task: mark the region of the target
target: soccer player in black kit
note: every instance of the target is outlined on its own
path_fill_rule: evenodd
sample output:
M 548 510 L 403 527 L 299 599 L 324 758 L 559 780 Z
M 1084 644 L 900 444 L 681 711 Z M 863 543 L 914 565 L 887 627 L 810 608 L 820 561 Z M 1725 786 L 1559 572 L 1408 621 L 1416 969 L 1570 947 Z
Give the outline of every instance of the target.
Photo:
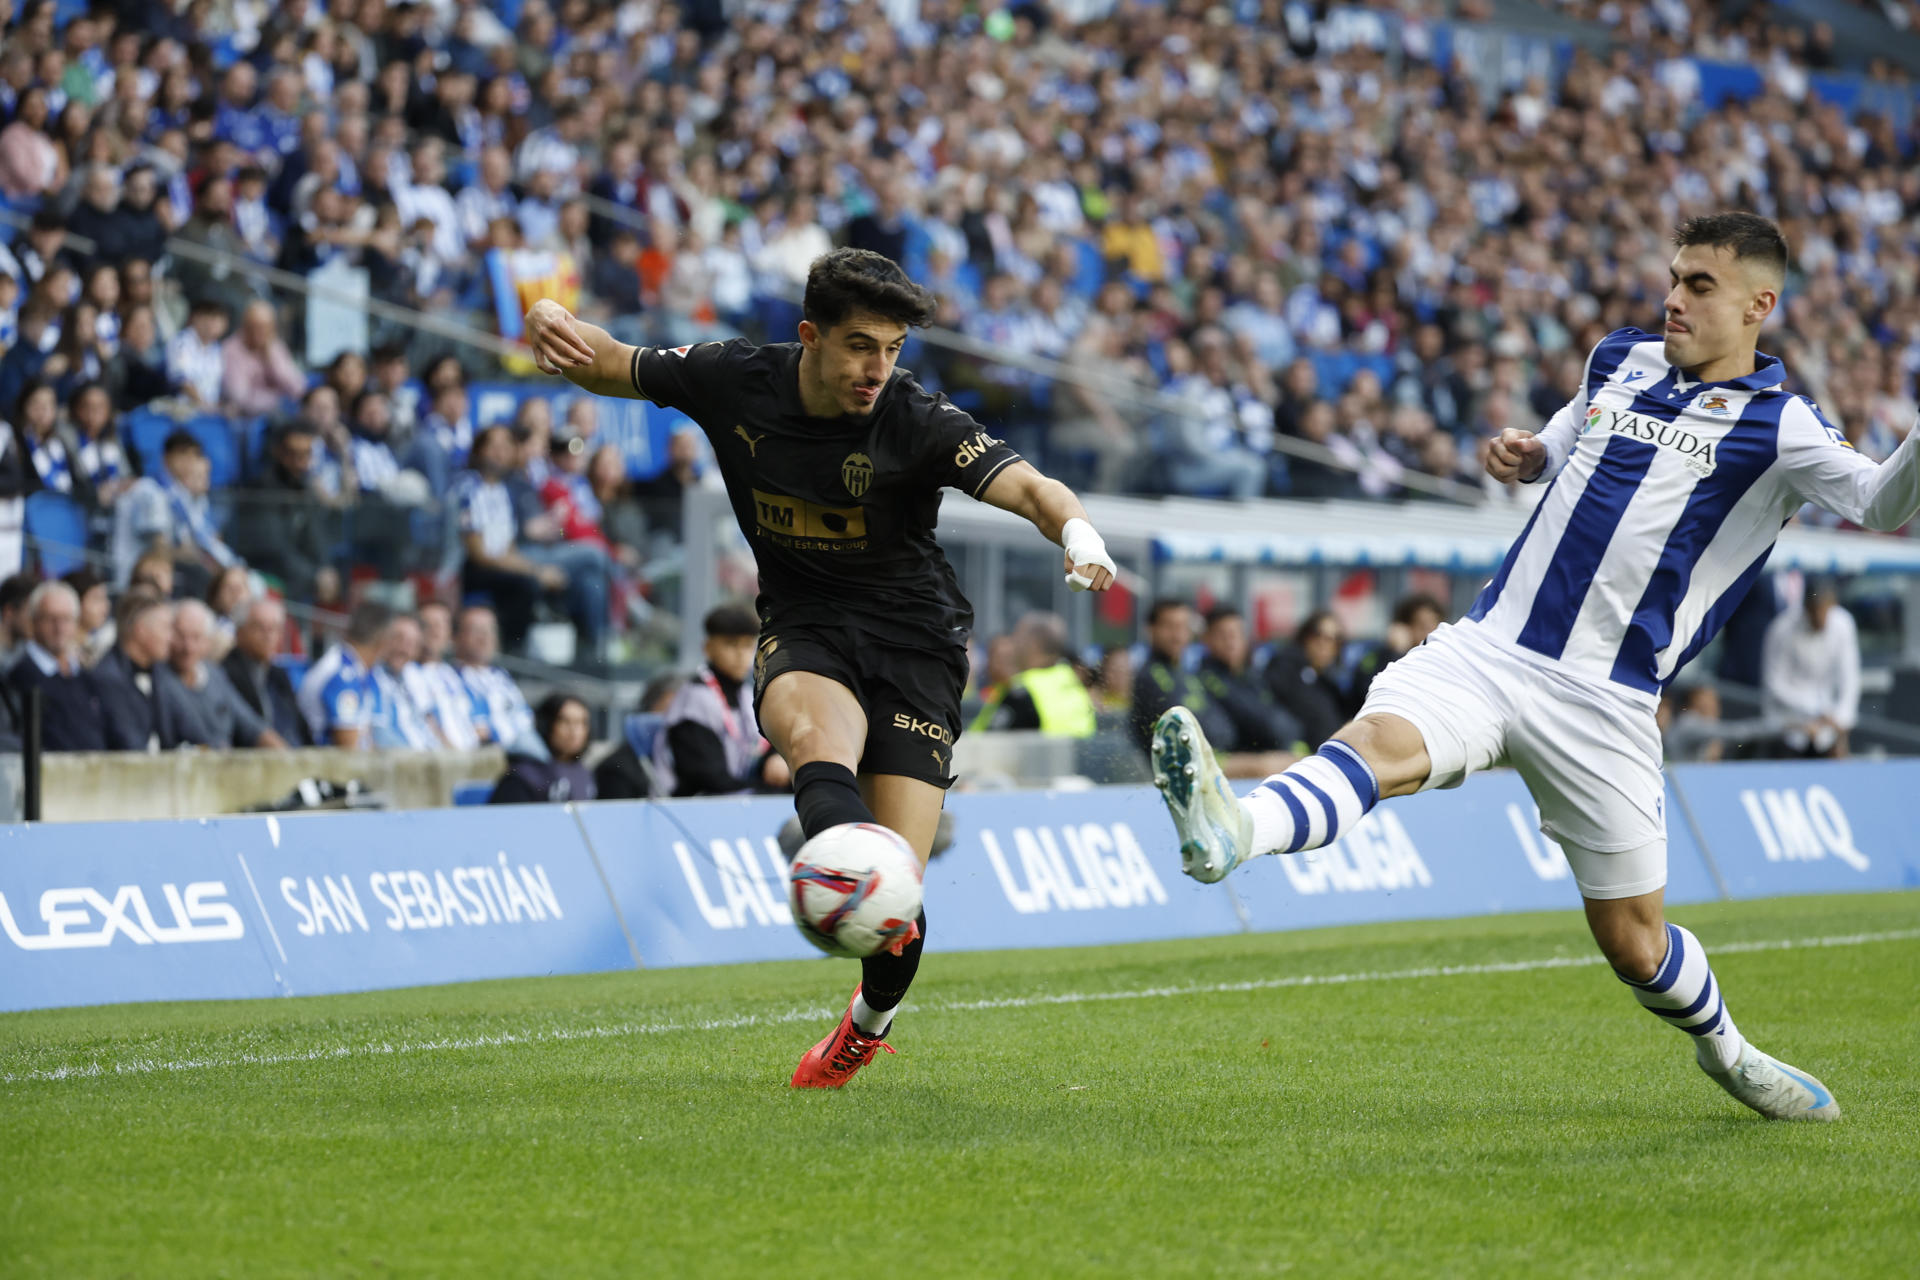
M 895 361 L 910 329 L 931 322 L 935 300 L 889 259 L 869 251 L 842 248 L 817 259 L 809 270 L 797 343 L 712 342 L 668 350 L 628 347 L 549 300 L 534 304 L 525 324 L 537 365 L 593 393 L 642 399 L 687 413 L 708 436 L 738 522 L 758 558 L 761 626 L 755 669 L 755 705 L 761 729 L 792 769 L 796 809 L 807 837 L 839 824 L 872 820 L 899 833 L 927 860 L 944 800 L 968 664 L 971 611 L 933 534 L 943 486 L 1025 517 L 1066 551 L 1064 566 L 1072 586 L 1104 591 L 1113 581 L 1114 565 L 1070 489 L 1046 477 L 945 398 L 928 393 Z M 862 960 L 862 979 L 839 1026 L 804 1055 L 791 1080 L 794 1087 L 840 1087 L 884 1046 L 892 1018 L 916 972 L 927 929 L 924 913 L 903 946 Z

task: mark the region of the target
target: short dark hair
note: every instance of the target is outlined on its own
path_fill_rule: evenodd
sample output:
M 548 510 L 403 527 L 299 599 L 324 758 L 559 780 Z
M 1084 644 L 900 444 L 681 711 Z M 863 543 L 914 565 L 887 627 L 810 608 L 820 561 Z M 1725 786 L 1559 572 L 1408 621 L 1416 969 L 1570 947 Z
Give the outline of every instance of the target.
M 13 608 L 22 605 L 39 583 L 37 577 L 24 573 L 9 576 L 0 582 L 0 609 Z
M 1402 626 L 1411 625 L 1417 615 L 1424 611 L 1431 611 L 1444 619 L 1446 614 L 1445 608 L 1436 596 L 1426 593 L 1416 593 L 1405 596 L 1397 602 L 1392 614 L 1391 621 Z
M 705 634 L 708 638 L 733 638 L 749 636 L 757 637 L 760 630 L 759 619 L 753 610 L 742 604 L 730 604 L 717 607 L 706 615 L 703 623 Z
M 163 441 L 162 450 L 163 457 L 169 458 L 184 452 L 190 452 L 204 454 L 204 449 L 200 441 L 190 432 L 184 429 L 176 429 L 168 434 Z
M 816 259 L 811 265 L 804 292 L 803 313 L 806 320 L 823 330 L 830 330 L 857 311 L 865 311 L 912 328 L 931 325 L 937 311 L 934 295 L 913 282 L 896 263 L 877 252 L 849 247 L 837 249 Z
M 1680 224 L 1673 236 L 1675 247 L 1703 246 L 1730 249 L 1737 259 L 1759 261 L 1774 273 L 1784 276 L 1788 263 L 1788 245 L 1778 225 L 1766 217 L 1751 212 L 1730 211 L 1693 217 Z
M 1190 609 L 1191 605 L 1186 600 L 1174 597 L 1166 597 L 1155 600 L 1149 607 L 1146 623 L 1150 626 L 1157 624 L 1166 613 L 1174 609 Z
M 1234 605 L 1226 603 L 1222 603 L 1214 606 L 1205 613 L 1205 625 L 1210 628 L 1219 622 L 1229 619 L 1245 619 L 1242 611 Z
M 358 643 L 364 643 L 378 638 L 396 617 L 394 609 L 385 603 L 375 600 L 362 600 L 351 612 L 346 633 L 348 640 Z

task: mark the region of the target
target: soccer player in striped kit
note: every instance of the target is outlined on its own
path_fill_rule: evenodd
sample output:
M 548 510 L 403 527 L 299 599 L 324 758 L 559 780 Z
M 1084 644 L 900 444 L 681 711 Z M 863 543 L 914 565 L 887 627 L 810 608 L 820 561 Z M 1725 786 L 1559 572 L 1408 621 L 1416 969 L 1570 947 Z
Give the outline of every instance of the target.
M 1542 830 L 1561 844 L 1583 896 L 1588 923 L 1602 953 L 1645 1008 L 1690 1035 L 1700 1067 L 1734 1097 L 1770 1119 L 1837 1120 L 1839 1105 L 1817 1078 L 1764 1054 L 1739 1034 L 1698 938 L 1663 918 L 1666 848 L 1657 699 L 1682 666 L 1712 639 L 1762 570 L 1782 525 L 1808 500 L 1868 529 L 1894 531 L 1920 512 L 1920 432 L 1911 433 L 1883 464 L 1861 457 L 1808 399 L 1784 392 L 1782 362 L 1755 349 L 1762 325 L 1779 303 L 1788 251 L 1777 225 L 1753 213 L 1732 212 L 1691 219 L 1677 231 L 1662 335 L 1627 328 L 1608 335 L 1591 351 L 1580 393 L 1536 434 L 1508 429 L 1493 445 L 1487 468 L 1496 479 L 1547 486 L 1528 524 L 1468 614 L 1379 674 L 1358 717 L 1312 756 L 1236 800 L 1192 714 L 1174 707 L 1154 727 L 1153 770 L 1179 831 L 1187 874 L 1215 882 L 1252 857 L 1314 849 L 1335 840 L 1381 799 L 1460 784 L 1471 773 L 1504 762 L 1519 771 L 1540 808 Z

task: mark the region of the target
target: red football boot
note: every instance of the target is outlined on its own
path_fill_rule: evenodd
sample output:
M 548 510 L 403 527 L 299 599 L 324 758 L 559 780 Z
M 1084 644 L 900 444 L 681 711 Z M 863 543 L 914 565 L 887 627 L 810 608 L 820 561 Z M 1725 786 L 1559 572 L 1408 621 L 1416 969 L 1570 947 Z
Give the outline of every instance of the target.
M 791 1080 L 793 1088 L 840 1088 L 882 1049 L 891 1054 L 896 1051 L 881 1037 L 868 1036 L 855 1026 L 852 1019 L 852 999 L 847 1010 L 836 1029 L 815 1045 L 802 1057 Z M 854 995 L 858 995 L 861 988 L 857 986 Z

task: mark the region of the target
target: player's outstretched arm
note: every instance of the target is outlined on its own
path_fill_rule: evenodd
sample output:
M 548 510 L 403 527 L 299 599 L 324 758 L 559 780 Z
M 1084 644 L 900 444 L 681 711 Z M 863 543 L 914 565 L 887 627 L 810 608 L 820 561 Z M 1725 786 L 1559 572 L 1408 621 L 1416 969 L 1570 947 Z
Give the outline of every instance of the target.
M 642 398 L 633 381 L 632 369 L 635 347 L 618 341 L 595 325 L 580 320 L 555 301 L 544 298 L 534 304 L 525 317 L 526 334 L 537 367 L 547 373 L 560 375 L 587 391 L 601 395 L 630 398 Z
M 1880 532 L 1896 531 L 1920 514 L 1920 426 L 1913 427 L 1887 460 L 1877 463 L 1857 452 L 1842 433 L 1809 404 L 1801 400 L 1789 406 L 1780 419 L 1779 456 L 1800 496 L 1857 525 Z
M 1066 579 L 1076 590 L 1105 590 L 1113 584 L 1116 568 L 1099 535 L 1087 519 L 1083 505 L 1066 485 L 1044 476 L 1030 464 L 1022 461 L 1005 467 L 979 495 L 981 500 L 1029 520 L 1050 540 L 1064 546 Z

